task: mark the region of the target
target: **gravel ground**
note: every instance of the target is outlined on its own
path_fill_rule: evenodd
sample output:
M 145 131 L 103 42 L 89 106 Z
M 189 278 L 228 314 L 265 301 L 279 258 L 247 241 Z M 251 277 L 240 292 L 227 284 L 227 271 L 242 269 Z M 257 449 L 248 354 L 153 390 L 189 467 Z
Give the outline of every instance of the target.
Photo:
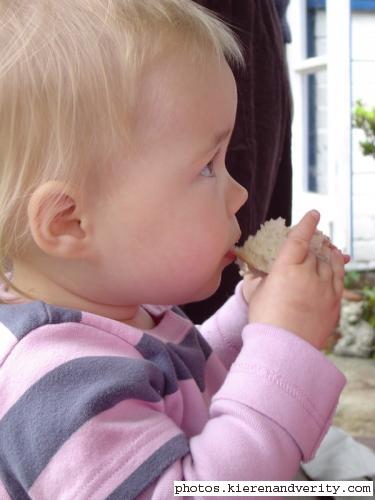
M 329 357 L 333 362 L 345 375 L 348 380 L 347 384 L 342 393 L 333 422 L 354 437 L 359 436 L 369 437 L 375 439 L 375 360 L 350 357 L 341 357 L 329 354 Z

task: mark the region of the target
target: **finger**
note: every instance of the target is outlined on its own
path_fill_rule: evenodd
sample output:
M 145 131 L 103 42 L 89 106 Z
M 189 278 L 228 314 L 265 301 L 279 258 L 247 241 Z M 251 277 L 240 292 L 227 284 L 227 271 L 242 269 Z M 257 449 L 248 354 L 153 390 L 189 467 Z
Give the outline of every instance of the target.
M 330 264 L 331 260 L 331 255 L 333 250 L 337 248 L 333 245 L 331 245 L 323 244 L 319 250 L 318 251 L 318 256 L 322 261 L 327 263 Z
M 316 230 L 317 225 L 320 217 L 319 213 L 315 211 L 309 211 L 301 220 L 301 221 L 290 230 L 287 237 L 280 250 L 275 264 L 301 264 L 306 258 L 309 251 L 309 243 Z
M 309 251 L 304 261 L 304 266 L 306 266 L 312 269 L 313 271 L 317 272 L 317 262 L 318 260 L 316 256 L 313 252 Z
M 243 287 L 242 289 L 243 295 L 247 303 L 249 303 L 254 292 L 259 285 L 262 280 L 262 278 L 254 278 L 247 274 L 244 278 Z
M 325 260 L 321 259 L 317 259 L 317 270 L 319 275 L 323 281 L 330 282 L 332 281 L 333 274 L 333 270 L 331 266 L 331 263 L 329 263 Z
M 344 264 L 346 264 L 350 262 L 351 258 L 352 257 L 348 254 L 343 254 L 344 260 Z M 337 250 L 337 247 L 330 242 L 328 243 L 328 247 L 332 250 L 336 248 Z M 342 253 L 339 249 L 338 250 Z
M 305 240 L 310 241 L 315 232 L 320 219 L 320 214 L 315 210 L 311 210 L 304 215 L 298 224 L 297 224 L 289 231 L 288 237 L 292 237 Z
M 264 272 L 256 269 L 250 266 L 248 266 L 249 270 L 250 271 L 246 273 L 246 277 L 248 274 L 251 278 L 252 279 L 256 279 L 263 278 L 268 275 Z
M 263 277 L 264 276 L 258 276 L 257 273 L 247 272 L 244 277 L 244 281 L 247 283 L 252 284 L 255 282 L 259 283 Z
M 333 273 L 333 284 L 335 291 L 337 295 L 342 295 L 344 286 L 344 280 L 345 272 L 344 265 L 345 261 L 343 256 L 339 250 L 333 250 L 331 257 L 331 265 Z
M 344 264 L 346 264 L 350 262 L 351 258 L 352 257 L 348 254 L 343 254 Z

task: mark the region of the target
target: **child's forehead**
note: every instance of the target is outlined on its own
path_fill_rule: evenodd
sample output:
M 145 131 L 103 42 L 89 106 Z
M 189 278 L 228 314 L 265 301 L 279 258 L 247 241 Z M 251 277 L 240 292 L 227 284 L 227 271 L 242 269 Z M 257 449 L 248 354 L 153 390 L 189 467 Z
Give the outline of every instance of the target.
M 236 95 L 236 84 L 231 70 L 225 60 L 220 60 L 208 55 L 205 64 L 196 64 L 191 58 L 172 55 L 145 69 L 139 83 L 137 105 L 150 108 L 155 107 L 166 109 L 171 106 L 175 109 L 183 106 L 187 102 L 207 100 L 208 103 L 217 96 L 221 96 L 225 102 L 226 95 L 232 97 Z
M 170 148 L 173 142 L 181 145 L 180 153 L 184 156 L 183 147 L 187 146 L 200 151 L 212 144 L 212 138 L 224 130 L 231 131 L 234 125 L 237 102 L 236 86 L 233 75 L 228 65 L 213 59 L 207 62 L 206 66 L 199 68 L 191 62 L 187 62 L 180 59 L 176 63 L 157 66 L 143 78 L 139 90 L 135 115 L 135 126 L 134 130 L 137 147 L 146 150 L 165 148 Z

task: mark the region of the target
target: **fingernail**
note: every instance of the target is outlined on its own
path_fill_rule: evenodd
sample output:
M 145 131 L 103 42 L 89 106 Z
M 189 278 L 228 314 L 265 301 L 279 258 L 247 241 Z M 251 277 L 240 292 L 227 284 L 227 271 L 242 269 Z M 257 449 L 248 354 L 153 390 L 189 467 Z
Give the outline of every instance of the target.
M 313 210 L 310 212 L 313 217 L 318 221 L 320 220 L 320 214 L 317 210 Z

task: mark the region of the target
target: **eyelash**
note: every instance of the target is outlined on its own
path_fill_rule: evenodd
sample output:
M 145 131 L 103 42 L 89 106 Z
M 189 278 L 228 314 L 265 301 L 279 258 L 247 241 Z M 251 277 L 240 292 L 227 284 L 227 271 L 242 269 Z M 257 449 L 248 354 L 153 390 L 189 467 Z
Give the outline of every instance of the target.
M 200 173 L 200 175 L 204 176 L 205 177 L 215 177 L 215 173 L 214 169 L 213 164 L 214 159 L 213 159 L 207 163 L 202 169 Z M 203 173 L 206 168 L 208 168 L 210 173 L 211 174 L 207 175 Z

